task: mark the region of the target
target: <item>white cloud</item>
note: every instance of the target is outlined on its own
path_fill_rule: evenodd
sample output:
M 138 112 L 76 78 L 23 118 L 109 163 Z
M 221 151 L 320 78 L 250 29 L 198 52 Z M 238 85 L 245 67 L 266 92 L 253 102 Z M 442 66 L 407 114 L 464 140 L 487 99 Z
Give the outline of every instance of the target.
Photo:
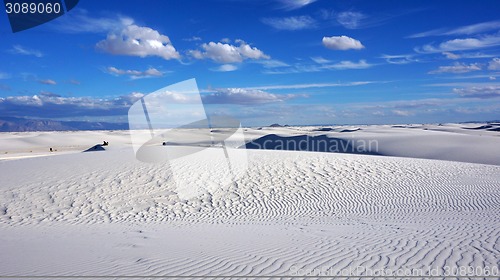
M 56 94 L 45 92 L 39 94 L 30 96 L 18 96 L 0 97 L 0 110 L 7 115 L 12 116 L 34 117 L 41 118 L 54 118 L 73 116 L 71 117 L 106 116 L 113 116 L 126 115 L 129 108 L 133 103 L 141 98 L 144 95 L 136 92 L 126 95 L 108 99 L 92 97 L 62 97 Z
M 392 113 L 396 114 L 394 115 L 403 116 L 412 116 L 413 114 L 412 112 L 405 110 L 392 110 Z
M 45 91 L 41 91 L 39 94 L 39 95 L 49 97 L 61 97 L 61 96 L 52 92 Z
M 218 42 L 218 43 L 213 42 L 205 43 L 201 45 L 203 52 L 199 50 L 192 50 L 188 52 L 193 58 L 198 59 L 203 59 L 207 58 L 219 63 L 227 64 L 232 63 L 237 63 L 241 62 L 246 59 L 251 59 L 255 60 L 264 59 L 269 59 L 270 57 L 255 47 L 252 47 L 240 39 L 236 41 L 241 45 L 237 46 Z
M 382 55 L 381 58 L 385 59 L 387 63 L 392 64 L 399 64 L 399 65 L 403 64 L 407 64 L 415 62 L 418 62 L 418 59 L 414 59 L 413 56 L 414 55 L 403 54 L 401 55 Z
M 264 58 L 265 59 L 269 59 L 269 56 L 267 56 L 260 50 L 255 47 L 252 47 L 244 42 L 244 41 L 239 40 L 240 45 L 238 49 L 240 53 L 243 57 L 256 60 Z
M 347 87 L 364 85 L 376 83 L 377 82 L 367 81 L 356 81 L 358 82 L 340 83 L 322 83 L 300 84 L 296 84 L 274 85 L 265 86 L 247 87 L 243 89 L 252 90 L 271 90 L 294 89 L 303 89 L 314 88 L 337 87 Z
M 500 21 L 490 21 L 476 24 L 463 26 L 453 29 L 447 29 L 443 28 L 437 29 L 415 34 L 408 36 L 410 38 L 419 38 L 433 36 L 439 36 L 462 35 L 471 35 L 489 31 L 496 30 L 500 29 Z
M 430 84 L 426 84 L 423 86 L 438 87 L 476 87 L 493 86 L 497 86 L 500 84 L 496 83 L 487 83 L 467 82 L 461 81 L 459 82 L 439 83 Z M 471 75 L 470 77 L 474 78 L 475 79 L 483 78 L 487 78 L 490 76 L 488 75 Z M 461 80 L 470 76 L 465 76 L 467 77 L 459 77 L 458 80 Z
M 469 79 L 489 79 L 491 80 L 492 78 L 499 77 L 500 75 L 500 73 L 493 73 L 490 75 L 491 74 L 486 74 L 468 75 L 464 75 L 450 76 L 446 78 L 448 79 L 462 80 Z M 436 85 L 435 83 L 434 85 Z M 439 85 L 438 83 L 437 85 Z M 482 68 L 482 65 L 481 66 Z
M 374 64 L 370 64 L 365 60 L 359 60 L 358 62 L 348 61 L 341 61 L 336 63 L 316 64 L 300 64 L 300 63 L 287 67 L 275 70 L 267 70 L 262 73 L 269 74 L 282 74 L 299 73 L 303 73 L 320 72 L 326 70 L 343 70 L 362 69 L 366 69 L 374 66 Z
M 238 50 L 238 47 L 228 44 L 209 42 L 207 45 L 206 43 L 201 46 L 205 51 L 205 52 L 198 51 L 192 52 L 192 56 L 197 59 L 208 58 L 220 63 L 227 63 L 242 62 L 243 58 Z
M 23 47 L 19 45 L 14 45 L 13 47 L 9 52 L 14 54 L 29 55 L 37 57 L 43 57 L 43 53 L 39 51 L 34 49 L 30 49 Z
M 442 54 L 446 56 L 446 58 L 454 60 L 461 58 L 461 56 L 453 53 L 451 52 L 443 52 Z
M 114 55 L 123 55 L 144 57 L 149 56 L 158 56 L 167 60 L 172 59 L 179 59 L 180 55 L 173 46 L 168 37 L 149 27 L 142 27 L 135 24 L 133 19 L 129 17 L 119 15 L 114 17 L 90 17 L 87 11 L 82 9 L 76 9 L 59 19 L 50 23 L 48 26 L 60 32 L 71 33 L 107 33 L 107 38 L 97 43 L 95 48 Z M 197 40 L 197 37 L 192 37 L 193 40 Z
M 112 32 L 108 34 L 106 40 L 103 40 L 97 43 L 96 47 L 105 52 L 115 55 L 123 55 L 144 57 L 149 56 L 159 56 L 166 60 L 175 59 L 179 59 L 180 55 L 173 46 L 168 37 L 159 33 L 159 32 L 148 27 L 142 27 L 135 25 L 128 25 L 118 32 Z
M 440 48 L 450 50 L 456 50 L 471 49 L 487 47 L 496 45 L 500 43 L 500 37 L 488 37 L 490 38 L 478 39 L 474 38 L 460 39 L 456 39 L 445 42 L 440 45 Z
M 489 62 L 488 69 L 491 70 L 500 70 L 500 58 L 494 58 Z
M 311 57 L 311 61 L 312 59 L 315 63 L 320 64 L 327 64 L 333 62 L 330 60 L 326 59 L 322 57 Z
M 229 72 L 234 71 L 238 69 L 238 67 L 232 64 L 223 64 L 218 67 L 210 69 L 213 71 L 220 72 Z
M 456 60 L 461 58 L 466 59 L 486 58 L 490 58 L 495 57 L 495 55 L 482 53 L 479 52 L 475 53 L 464 53 L 458 54 L 450 52 L 443 52 L 442 54 L 447 58 L 449 59 Z
M 453 89 L 453 92 L 461 96 L 462 97 L 483 98 L 489 98 L 500 97 L 500 86 L 494 85 L 489 85 L 487 86 L 478 86 L 463 88 L 457 88 Z
M 353 49 L 357 50 L 365 48 L 364 47 L 360 41 L 347 36 L 333 36 L 331 37 L 323 37 L 322 42 L 324 46 L 330 49 L 337 50 L 346 50 Z
M 107 17 L 98 18 L 89 16 L 87 11 L 82 9 L 74 9 L 72 12 L 67 14 L 56 21 L 49 22 L 48 26 L 60 32 L 69 33 L 107 33 L 114 30 L 119 30 L 134 23 L 134 20 L 128 17 L 123 16 Z
M 497 30 L 500 29 L 500 21 L 489 21 L 491 22 L 486 22 L 470 25 L 460 27 L 449 31 L 444 34 L 445 35 L 467 35 L 476 34 L 493 30 Z
M 276 69 L 268 69 L 262 72 L 262 73 L 267 74 L 285 74 L 298 73 L 302 73 L 319 72 L 323 70 L 320 66 L 316 65 L 298 64 L 294 64 L 293 66 Z
M 281 8 L 287 10 L 293 10 L 301 8 L 310 4 L 316 1 L 317 0 L 278 0 L 281 4 Z
M 227 88 L 223 89 L 218 89 L 214 92 L 208 95 L 203 96 L 203 101 L 208 104 L 238 104 L 247 105 L 267 103 L 276 102 L 281 102 L 292 98 L 301 97 L 306 97 L 306 95 L 282 94 L 274 94 L 270 93 L 260 90 L 256 89 L 234 88 Z
M 132 92 L 132 93 L 118 97 L 113 99 L 115 104 L 119 104 L 130 105 L 134 103 L 140 99 L 141 98 L 145 96 L 145 94 L 138 92 Z
M 336 17 L 337 22 L 341 24 L 343 26 L 348 29 L 356 29 L 360 27 L 360 21 L 367 17 L 362 13 L 358 12 L 346 11 L 348 12 L 342 12 L 337 14 Z
M 163 76 L 164 73 L 160 71 L 155 68 L 150 68 L 144 71 L 132 70 L 125 70 L 119 69 L 115 67 L 108 67 L 105 71 L 113 75 L 122 76 L 122 75 L 129 76 L 133 79 L 145 78 L 152 77 L 159 77 Z
M 366 60 L 359 60 L 358 62 L 346 61 L 342 61 L 338 63 L 325 65 L 321 68 L 328 69 L 342 70 L 351 69 L 364 69 L 372 67 L 373 65 L 366 62 Z
M 282 61 L 278 60 L 270 59 L 266 59 L 268 60 L 259 60 L 254 62 L 260 64 L 265 68 L 274 68 L 285 67 L 289 67 L 290 65 Z
M 193 36 L 193 37 L 182 39 L 185 41 L 192 42 L 197 41 L 201 41 L 202 39 L 202 38 L 197 36 Z
M 500 46 L 500 35 L 495 35 L 493 36 L 486 36 L 475 38 L 455 39 L 446 41 L 436 46 L 430 45 L 432 44 L 425 45 L 419 48 L 415 48 L 415 51 L 423 53 L 428 53 L 447 52 L 465 50 L 469 50 Z
M 50 85 L 54 85 L 58 84 L 53 80 L 49 79 L 44 79 L 46 80 L 39 80 L 38 82 L 42 84 Z
M 281 30 L 299 30 L 310 29 L 316 27 L 316 20 L 309 16 L 291 16 L 293 17 L 273 18 L 264 18 L 260 21 L 276 29 Z
M 478 71 L 482 69 L 481 67 L 482 66 L 477 63 L 473 63 L 468 65 L 463 63 L 459 63 L 457 62 L 450 66 L 441 66 L 436 70 L 430 71 L 429 74 L 448 73 L 466 73 L 474 71 Z

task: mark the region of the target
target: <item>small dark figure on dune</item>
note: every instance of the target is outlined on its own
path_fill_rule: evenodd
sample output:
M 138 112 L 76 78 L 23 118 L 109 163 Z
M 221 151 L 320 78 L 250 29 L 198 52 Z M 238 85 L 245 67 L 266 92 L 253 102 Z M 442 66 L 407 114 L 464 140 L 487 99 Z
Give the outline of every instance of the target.
M 109 142 L 105 141 L 104 140 L 102 146 L 108 146 L 109 144 Z
M 54 149 L 50 148 L 50 152 L 53 152 L 53 150 Z

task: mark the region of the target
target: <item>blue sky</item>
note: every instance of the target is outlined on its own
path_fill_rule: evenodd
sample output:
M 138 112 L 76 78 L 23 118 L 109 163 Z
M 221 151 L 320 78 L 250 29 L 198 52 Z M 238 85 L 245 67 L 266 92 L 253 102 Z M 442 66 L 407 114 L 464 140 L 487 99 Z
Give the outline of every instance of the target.
M 5 12 L 0 15 L 0 116 L 77 120 L 127 122 L 127 109 L 142 96 L 166 86 L 196 77 L 208 114 L 228 114 L 240 119 L 244 125 L 291 124 L 355 124 L 451 122 L 500 119 L 500 6 L 497 1 L 342 1 L 320 0 L 214 1 L 88 1 L 82 0 L 74 10 L 51 22 L 19 33 L 12 33 Z

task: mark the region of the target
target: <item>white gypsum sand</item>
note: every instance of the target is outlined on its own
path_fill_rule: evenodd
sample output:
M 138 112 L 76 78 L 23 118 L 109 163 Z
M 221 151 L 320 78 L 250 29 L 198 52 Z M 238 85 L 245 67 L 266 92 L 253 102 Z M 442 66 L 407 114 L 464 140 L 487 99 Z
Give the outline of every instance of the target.
M 0 275 L 230 275 L 245 276 L 268 275 L 294 275 L 351 272 L 355 275 L 390 269 L 412 270 L 422 274 L 437 268 L 442 276 L 447 267 L 491 268 L 497 266 L 500 258 L 500 166 L 462 162 L 412 158 L 404 154 L 400 157 L 361 155 L 297 151 L 248 150 L 249 164 L 246 174 L 229 187 L 208 191 L 195 198 L 185 200 L 179 199 L 168 165 L 139 162 L 135 159 L 127 131 L 99 132 L 4 133 L 0 135 L 4 160 L 0 161 Z M 474 162 L 488 157 L 485 152 L 461 137 L 466 134 L 483 139 L 482 146 L 497 147 L 499 134 L 474 130 L 461 132 L 462 128 L 446 124 L 447 131 L 432 131 L 443 127 L 433 126 L 425 130 L 418 128 L 392 128 L 388 126 L 370 126 L 342 134 L 337 126 L 331 131 L 321 132 L 309 127 L 246 129 L 248 139 L 257 139 L 267 134 L 286 136 L 301 135 L 328 135 L 339 138 L 357 133 L 359 138 L 379 135 L 379 148 L 385 147 L 392 152 L 400 150 L 395 139 L 402 137 L 408 142 L 403 130 L 419 131 L 423 136 L 436 135 L 434 142 L 419 154 L 446 155 L 432 152 L 433 147 L 445 148 L 447 142 L 437 145 L 443 135 L 455 143 L 453 149 L 477 149 Z M 111 142 L 105 151 L 80 153 L 104 140 Z M 18 155 L 28 154 L 31 149 L 41 157 L 12 159 Z M 48 147 L 52 147 L 59 152 L 48 152 Z M 498 155 L 498 150 L 493 149 L 489 154 Z

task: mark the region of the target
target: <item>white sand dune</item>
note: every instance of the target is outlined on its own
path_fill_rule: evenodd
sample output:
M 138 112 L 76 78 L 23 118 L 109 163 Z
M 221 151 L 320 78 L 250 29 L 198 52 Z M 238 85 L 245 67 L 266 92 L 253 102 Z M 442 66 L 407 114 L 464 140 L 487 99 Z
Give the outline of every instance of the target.
M 65 147 L 90 147 L 105 140 L 111 142 L 105 151 L 82 153 L 68 148 L 65 153 L 45 153 L 58 156 L 24 158 L 0 161 L 0 275 L 181 275 L 278 276 L 329 273 L 351 272 L 353 276 L 371 272 L 365 270 L 396 269 L 412 270 L 423 276 L 430 269 L 438 269 L 441 276 L 446 268 L 472 267 L 476 268 L 497 267 L 500 254 L 500 166 L 449 161 L 395 157 L 296 151 L 248 150 L 248 171 L 228 188 L 210 189 L 193 199 L 180 199 L 168 165 L 143 163 L 136 160 L 125 132 L 76 132 L 71 133 L 43 133 L 45 143 L 41 144 L 34 140 L 22 140 L 22 134 L 3 134 L 0 141 L 11 156 L 24 153 L 31 148 L 28 142 L 42 150 L 48 145 L 67 143 Z M 247 138 L 256 139 L 270 133 L 288 136 L 319 132 L 304 128 L 247 129 Z M 390 129 L 417 130 L 417 128 L 362 127 L 346 134 L 381 135 L 380 147 Z M 499 139 L 495 134 L 486 137 L 473 135 L 493 143 Z M 438 138 L 444 133 L 461 137 L 461 133 L 430 131 Z M 459 138 L 458 142 L 474 149 L 476 145 Z M 20 141 L 27 144 L 16 151 L 15 142 Z M 422 134 L 431 132 L 419 129 Z
M 500 132 L 491 129 L 500 128 L 500 125 L 472 124 L 446 124 L 444 125 L 399 125 L 395 126 L 385 125 L 358 126 L 348 127 L 301 127 L 267 128 L 260 130 L 251 130 L 247 132 L 247 138 L 257 142 L 260 137 L 267 137 L 271 134 L 275 134 L 285 140 L 290 137 L 306 136 L 311 137 L 330 137 L 343 141 L 352 146 L 366 145 L 366 149 L 360 149 L 365 153 L 374 153 L 380 155 L 402 157 L 434 159 L 478 163 L 500 165 Z M 272 142 L 268 142 L 270 149 L 273 149 Z M 315 142 L 323 148 L 320 140 Z M 351 148 L 347 148 L 346 152 L 352 152 Z M 342 152 L 341 146 L 338 151 Z

